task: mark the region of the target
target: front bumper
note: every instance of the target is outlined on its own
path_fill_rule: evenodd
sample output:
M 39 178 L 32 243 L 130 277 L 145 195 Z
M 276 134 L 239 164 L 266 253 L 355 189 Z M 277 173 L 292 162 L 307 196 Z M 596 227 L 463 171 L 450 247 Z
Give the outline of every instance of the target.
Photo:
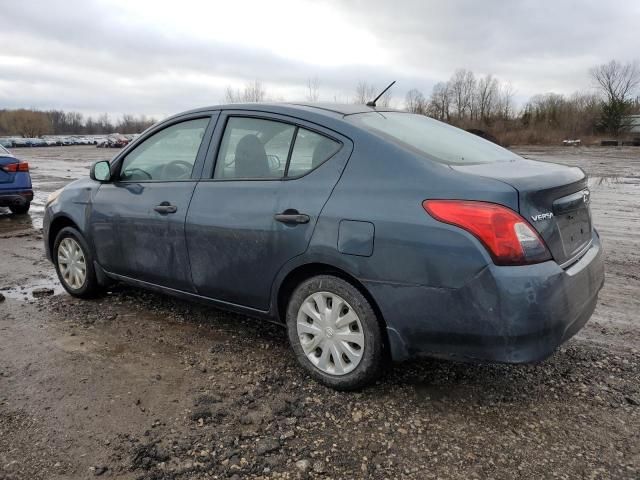
M 0 190 L 0 207 L 19 206 L 23 206 L 29 203 L 33 200 L 33 191 L 30 189 L 26 190 L 10 190 L 4 191 Z
M 396 361 L 419 355 L 468 360 L 515 363 L 525 363 L 539 361 L 551 355 L 555 349 L 582 328 L 591 316 L 596 306 L 598 294 L 604 283 L 604 255 L 599 237 L 594 233 L 592 245 L 580 260 L 567 269 L 562 269 L 553 261 L 533 265 L 512 267 L 487 266 L 464 286 L 458 289 L 431 288 L 423 286 L 391 285 L 377 282 L 366 285 L 378 304 L 387 323 L 392 356 Z

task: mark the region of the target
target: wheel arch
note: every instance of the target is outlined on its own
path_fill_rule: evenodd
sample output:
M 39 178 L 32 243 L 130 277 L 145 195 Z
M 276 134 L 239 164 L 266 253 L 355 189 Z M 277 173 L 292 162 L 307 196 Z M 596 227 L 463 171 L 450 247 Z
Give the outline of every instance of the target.
M 68 227 L 72 227 L 80 231 L 80 230 L 76 222 L 75 222 L 69 217 L 65 215 L 60 215 L 53 219 L 49 227 L 47 241 L 47 245 L 52 261 L 55 262 L 55 257 L 53 253 L 54 244 L 57 236 L 62 229 Z
M 370 304 L 374 311 L 381 328 L 382 333 L 385 344 L 384 351 L 389 353 L 390 342 L 388 326 L 375 299 L 364 285 L 354 276 L 343 269 L 331 264 L 320 262 L 312 262 L 296 266 L 286 274 L 280 283 L 277 292 L 275 300 L 275 315 L 277 320 L 285 325 L 286 321 L 286 311 L 289 300 L 295 289 L 299 284 L 308 279 L 315 276 L 325 274 L 333 275 L 346 281 L 360 291 Z

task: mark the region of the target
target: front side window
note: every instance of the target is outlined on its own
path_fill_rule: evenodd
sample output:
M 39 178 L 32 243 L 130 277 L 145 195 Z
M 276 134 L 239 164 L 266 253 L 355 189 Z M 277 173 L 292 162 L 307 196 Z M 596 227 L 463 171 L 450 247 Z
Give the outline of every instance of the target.
M 511 161 L 521 159 L 517 155 L 495 144 L 470 133 L 422 115 L 398 112 L 373 112 L 348 116 L 349 120 L 368 130 L 378 134 L 391 141 L 427 155 L 433 160 L 446 164 L 458 165 L 492 163 L 502 161 Z
M 187 121 L 172 125 L 151 136 L 126 155 L 123 161 L 119 180 L 126 181 L 172 181 L 190 179 L 195 161 L 210 118 L 202 118 Z

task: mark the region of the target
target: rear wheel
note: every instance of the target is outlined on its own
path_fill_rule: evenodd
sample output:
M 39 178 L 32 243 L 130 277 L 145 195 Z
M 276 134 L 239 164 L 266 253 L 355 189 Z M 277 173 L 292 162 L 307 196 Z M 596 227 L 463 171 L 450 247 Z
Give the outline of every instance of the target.
M 99 285 L 97 281 L 91 253 L 89 248 L 81 233 L 73 227 L 65 227 L 58 234 L 55 241 L 52 254 L 59 279 L 66 291 L 74 296 L 82 298 L 90 298 L 95 296 L 99 290 Z
M 378 319 L 370 303 L 358 289 L 343 279 L 329 275 L 320 275 L 307 280 L 298 286 L 291 297 L 287 311 L 287 325 L 290 342 L 299 363 L 318 381 L 337 390 L 352 390 L 364 387 L 379 376 L 383 362 L 383 336 Z
M 10 211 L 14 214 L 27 214 L 30 208 L 30 202 L 26 202 L 25 204 L 21 205 L 17 205 L 9 206 Z

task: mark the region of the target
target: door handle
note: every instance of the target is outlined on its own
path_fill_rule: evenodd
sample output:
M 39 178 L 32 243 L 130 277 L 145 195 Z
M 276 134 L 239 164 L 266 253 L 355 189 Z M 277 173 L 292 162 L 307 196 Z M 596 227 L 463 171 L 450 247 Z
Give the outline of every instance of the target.
M 161 214 L 169 214 L 176 213 L 177 209 L 178 208 L 174 205 L 169 204 L 171 203 L 165 201 L 155 207 L 154 208 L 155 211 Z
M 274 219 L 279 222 L 287 224 L 305 224 L 310 221 L 310 217 L 305 214 L 301 214 L 296 210 L 292 209 L 288 209 L 283 212 L 274 215 Z

